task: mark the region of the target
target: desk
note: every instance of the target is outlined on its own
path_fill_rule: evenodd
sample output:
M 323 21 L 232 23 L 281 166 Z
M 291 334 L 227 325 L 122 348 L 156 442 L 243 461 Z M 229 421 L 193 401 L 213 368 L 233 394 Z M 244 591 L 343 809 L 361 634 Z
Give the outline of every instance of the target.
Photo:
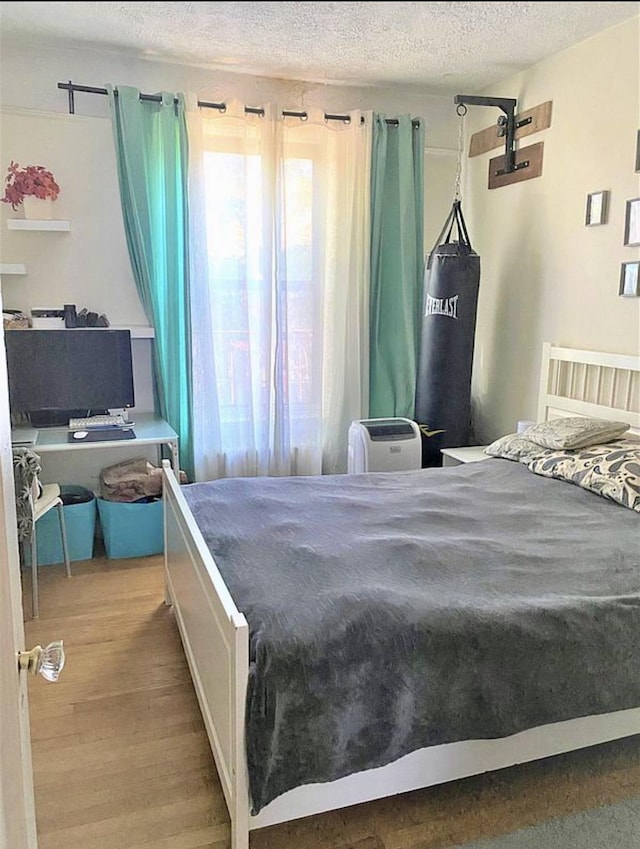
M 136 435 L 136 439 L 126 440 L 110 440 L 95 442 L 84 442 L 78 441 L 72 443 L 68 441 L 68 428 L 45 428 L 37 430 L 37 438 L 35 444 L 30 447 L 39 455 L 54 452 L 100 451 L 106 449 L 118 449 L 154 445 L 160 449 L 164 444 L 170 449 L 172 465 L 175 473 L 179 476 L 178 436 L 166 421 L 150 413 L 136 413 L 134 417 L 134 424 L 133 429 Z

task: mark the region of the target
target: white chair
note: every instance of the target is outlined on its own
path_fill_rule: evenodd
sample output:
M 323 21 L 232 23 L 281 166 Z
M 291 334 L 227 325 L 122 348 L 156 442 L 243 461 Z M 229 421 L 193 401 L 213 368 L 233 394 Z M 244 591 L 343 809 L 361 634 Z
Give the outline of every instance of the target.
M 32 501 L 33 507 L 33 523 L 30 544 L 32 579 L 32 598 L 33 618 L 39 618 L 38 579 L 36 531 L 36 522 L 54 508 L 57 508 L 65 569 L 67 577 L 71 577 L 71 572 L 63 509 L 63 503 L 60 493 L 60 487 L 56 484 L 46 484 L 41 487 L 41 495 Z
M 34 618 L 39 618 L 39 604 L 36 529 L 37 522 L 53 508 L 57 509 L 65 568 L 67 577 L 71 577 L 71 573 L 62 500 L 59 485 L 55 484 L 41 485 L 39 481 L 40 466 L 38 455 L 26 448 L 14 448 L 13 459 L 18 527 L 18 537 L 24 553 L 25 546 L 29 546 L 32 576 L 32 614 Z

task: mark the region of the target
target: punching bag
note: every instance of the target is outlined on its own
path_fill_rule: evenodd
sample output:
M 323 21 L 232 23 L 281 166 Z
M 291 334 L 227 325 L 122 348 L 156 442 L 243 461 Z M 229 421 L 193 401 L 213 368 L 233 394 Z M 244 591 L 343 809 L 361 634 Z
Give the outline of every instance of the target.
M 426 261 L 423 279 L 423 306 L 414 418 L 422 432 L 422 467 L 442 465 L 440 449 L 468 445 L 471 431 L 471 379 L 480 273 L 480 257 L 472 250 L 459 200 L 455 201 L 434 248 Z M 455 226 L 459 240 L 450 240 Z

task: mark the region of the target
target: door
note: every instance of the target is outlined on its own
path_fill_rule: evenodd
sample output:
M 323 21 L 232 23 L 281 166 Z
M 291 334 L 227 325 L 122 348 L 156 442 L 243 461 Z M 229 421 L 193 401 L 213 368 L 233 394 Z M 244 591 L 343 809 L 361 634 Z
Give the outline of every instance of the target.
M 1 475 L 0 496 L 0 846 L 15 849 L 37 849 L 29 723 L 26 673 L 18 673 L 17 652 L 25 650 L 20 575 L 13 483 L 11 441 L 4 336 L 4 332 L 0 336 L 0 471 Z

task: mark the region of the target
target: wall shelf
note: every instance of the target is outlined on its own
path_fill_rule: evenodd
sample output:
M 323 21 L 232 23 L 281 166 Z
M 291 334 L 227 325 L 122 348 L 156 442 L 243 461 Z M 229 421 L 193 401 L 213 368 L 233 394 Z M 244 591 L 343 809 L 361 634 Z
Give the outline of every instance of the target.
M 153 339 L 155 336 L 154 328 L 142 325 L 110 325 L 107 327 L 86 327 L 74 328 L 76 329 L 101 331 L 104 330 L 129 330 L 132 339 Z M 64 329 L 64 325 L 60 325 L 60 329 Z M 39 328 L 31 328 L 36 330 Z
M 25 265 L 20 263 L 0 263 L 0 275 L 26 275 L 27 271 Z
M 111 325 L 105 328 L 101 327 L 80 328 L 78 329 L 103 330 L 130 330 L 131 339 L 155 339 L 155 329 L 149 326 L 137 325 Z M 64 325 L 61 324 L 60 329 L 64 329 Z
M 7 226 L 9 230 L 36 231 L 71 231 L 71 223 L 69 220 L 21 219 L 7 219 Z
M 103 329 L 116 330 L 129 330 L 131 334 L 131 339 L 151 339 L 155 337 L 154 327 L 142 325 L 110 325 L 109 327 Z

